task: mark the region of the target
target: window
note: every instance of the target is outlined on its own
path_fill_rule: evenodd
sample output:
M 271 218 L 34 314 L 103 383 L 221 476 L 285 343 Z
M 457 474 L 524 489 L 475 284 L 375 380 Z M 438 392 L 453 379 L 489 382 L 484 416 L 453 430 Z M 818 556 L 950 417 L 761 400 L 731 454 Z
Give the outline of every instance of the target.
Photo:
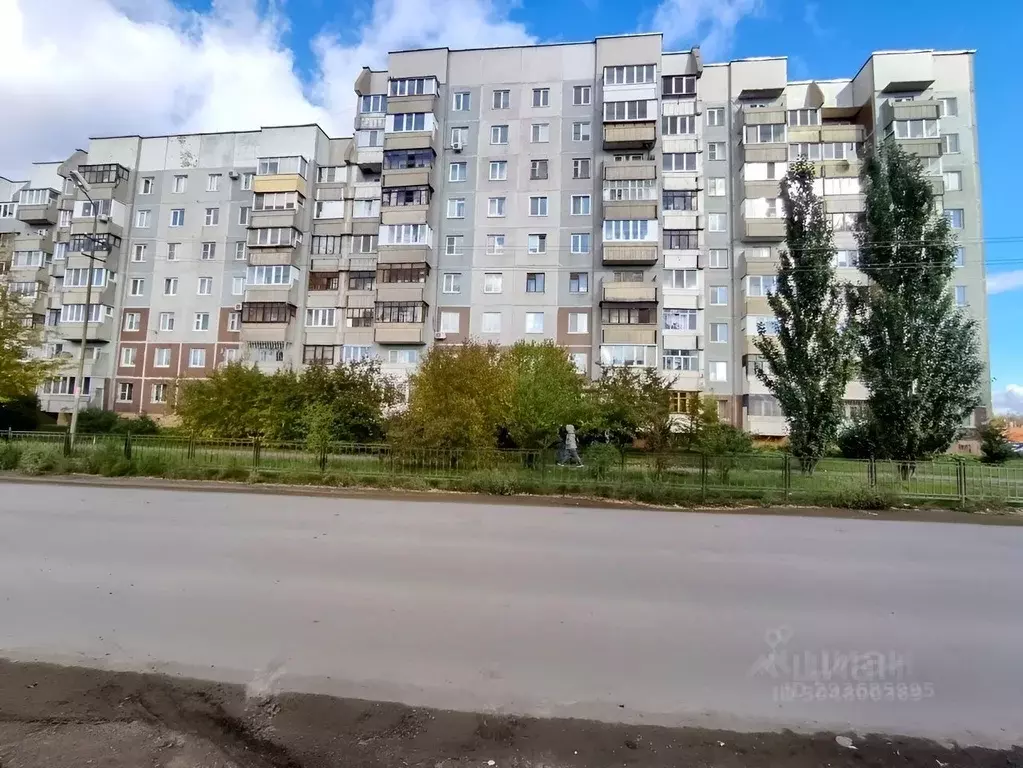
M 605 220 L 603 226 L 603 238 L 604 242 L 623 241 L 632 241 L 641 240 L 648 241 L 656 238 L 656 220 L 651 231 L 650 222 L 645 220 Z
M 708 160 L 726 160 L 725 142 L 711 142 L 707 144 Z
M 944 188 L 946 192 L 951 191 L 962 191 L 962 171 L 947 171 L 942 174 L 943 176 Z
M 573 179 L 589 179 L 591 176 L 591 163 L 589 158 L 575 158 L 573 161 Z
M 662 116 L 662 134 L 666 136 L 691 135 L 696 133 L 696 115 L 681 115 L 679 116 Z
M 548 216 L 548 198 L 545 196 L 531 196 L 529 199 L 529 216 Z
M 600 350 L 601 365 L 607 366 L 609 365 L 631 367 L 652 367 L 656 365 L 657 353 L 657 346 L 635 345 L 601 345 Z
M 338 236 L 322 236 L 313 238 L 312 253 L 341 253 L 341 238 Z M 377 252 L 378 235 L 359 235 L 354 238 L 353 245 L 353 252 L 366 254 Z M 321 250 L 317 250 L 317 240 L 319 239 L 326 242 L 319 243 Z
M 964 247 L 960 246 L 955 248 L 954 265 L 957 267 L 965 267 L 965 252 Z
M 944 134 L 941 136 L 942 146 L 942 155 L 954 154 L 958 154 L 960 150 L 959 134 Z
M 381 203 L 385 207 L 424 206 L 429 204 L 431 188 L 427 186 L 412 186 L 410 187 L 388 188 L 383 190 Z M 373 203 L 369 200 L 356 202 L 367 203 Z M 449 168 L 449 177 L 452 172 Z
M 241 226 L 248 226 L 250 208 L 246 206 L 240 206 L 238 214 L 238 224 Z
M 288 323 L 295 315 L 295 307 L 285 302 L 247 302 L 242 305 L 242 323 Z
M 447 202 L 447 218 L 465 218 L 465 198 L 450 198 Z
M 745 132 L 744 136 L 746 144 L 767 143 L 777 143 L 786 141 L 786 124 L 762 124 L 760 125 L 749 125 L 745 127 Z
M 583 294 L 588 293 L 588 272 L 571 272 L 569 282 L 569 292 Z
M 501 329 L 501 312 L 485 312 L 482 314 L 481 327 L 481 333 L 500 333 Z
M 220 190 L 221 174 L 208 174 L 206 191 L 212 192 L 216 192 Z
M 496 255 L 504 253 L 505 243 L 505 234 L 493 234 L 486 236 L 486 253 L 489 255 Z
M 383 161 L 383 170 L 396 170 L 420 168 L 432 168 L 436 153 L 431 149 L 422 149 L 420 150 L 389 150 L 384 152 Z
M 508 125 L 495 125 L 491 127 L 491 145 L 504 145 L 508 144 Z
M 184 225 L 185 217 L 185 213 L 184 209 L 172 209 L 170 213 L 170 227 L 180 227 Z
M 306 310 L 306 319 L 305 323 L 306 327 L 334 327 L 336 323 L 336 312 L 335 308 L 311 308 Z
M 232 296 L 240 296 L 244 294 L 245 284 L 245 278 L 240 276 L 232 277 Z M 316 273 L 310 273 L 310 290 L 316 290 L 313 286 L 313 275 Z
M 361 113 L 383 113 L 386 108 L 386 96 L 383 94 L 372 94 L 362 96 L 358 106 Z
M 662 157 L 662 166 L 664 171 L 697 171 L 697 155 L 694 151 L 693 153 L 664 153 Z
M 120 382 L 118 386 L 118 402 L 131 402 L 133 399 L 133 394 L 134 384 L 131 382 Z
M 350 307 L 345 310 L 345 323 L 347 328 L 368 328 L 373 326 L 374 312 L 373 308 L 354 308 Z
M 203 242 L 201 246 L 201 260 L 211 261 L 215 259 L 216 249 L 216 243 L 212 242 Z
M 503 180 L 507 180 L 507 170 L 508 166 L 507 161 L 491 161 L 489 165 L 489 180 L 494 181 Z
M 206 361 L 206 349 L 201 347 L 194 347 L 189 349 L 189 367 L 196 368 L 200 368 L 205 367 Z
M 147 244 L 135 244 L 132 251 L 132 262 L 144 262 L 147 249 Z
M 548 179 L 549 168 L 547 160 L 532 160 L 530 163 L 530 179 L 535 180 Z
M 483 292 L 487 294 L 495 294 L 503 292 L 503 275 L 500 273 L 485 273 L 484 277 Z
M 206 312 L 195 313 L 194 317 L 193 330 L 196 331 L 205 331 L 209 330 L 210 320 L 210 314 Z
M 797 109 L 793 110 L 788 110 L 788 126 L 815 126 L 820 124 L 820 112 L 816 109 Z
M 604 182 L 603 195 L 605 201 L 648 200 L 654 200 L 656 196 L 656 182 L 652 180 L 613 180 Z
M 576 254 L 586 254 L 591 252 L 591 237 L 590 233 L 573 233 L 571 236 L 571 253 Z
M 547 251 L 547 234 L 529 234 L 527 240 L 527 251 L 531 254 L 545 254 Z
M 728 343 L 728 323 L 711 323 L 709 327 L 711 343 Z
M 69 210 L 61 209 L 59 213 L 58 227 L 70 227 L 72 222 L 72 217 L 73 211 Z
M 696 76 L 692 75 L 679 75 L 675 76 L 666 76 L 662 78 L 662 96 L 690 96 L 696 94 Z
M 140 179 L 139 190 L 139 195 L 147 195 L 152 194 L 154 187 L 154 177 L 143 177 Z
M 550 92 L 549 88 L 534 88 L 532 91 L 532 106 L 535 108 L 548 107 L 550 104 Z
M 426 113 L 404 113 L 391 115 L 393 122 L 393 132 L 409 132 L 422 131 L 426 130 Z
M 238 361 L 239 357 L 239 349 L 236 347 L 230 347 L 222 349 L 222 364 L 230 364 Z
M 151 210 L 140 209 L 136 211 L 136 217 L 135 226 L 141 228 L 147 228 L 151 226 Z
M 775 276 L 769 275 L 753 275 L 747 277 L 747 294 L 752 297 L 760 297 L 776 292 L 777 286 L 777 280 Z
M 453 95 L 453 111 L 469 111 L 470 109 L 471 98 L 469 92 L 455 92 Z
M 253 246 L 296 246 L 302 242 L 302 233 L 291 227 L 269 227 L 265 228 L 250 229 L 248 233 L 248 245 Z
M 698 272 L 694 269 L 669 269 L 664 271 L 664 288 L 687 289 L 693 290 L 698 288 Z
M 937 138 L 939 135 L 939 130 L 938 121 L 933 119 L 917 119 L 915 120 L 895 120 L 892 125 L 892 130 L 897 138 L 904 139 Z
M 467 141 L 468 128 L 463 126 L 461 127 L 451 127 L 450 142 L 452 147 L 458 146 L 463 147 L 466 145 Z
M 366 346 L 344 345 L 342 348 L 342 358 L 344 362 L 357 362 L 373 358 L 373 348 L 370 346 Z
M 829 221 L 834 231 L 854 231 L 857 224 L 857 214 L 853 213 L 833 213 L 827 215 Z
M 711 382 L 723 382 L 727 381 L 727 363 L 723 361 L 708 362 L 708 377 Z
M 377 302 L 375 310 L 375 319 L 377 323 L 424 323 L 426 305 L 422 302 Z
M 294 268 L 288 265 L 263 265 L 261 266 L 249 266 L 246 273 L 246 281 L 249 286 L 291 285 L 294 281 Z
M 447 273 L 443 275 L 442 284 L 442 292 L 446 294 L 459 294 L 461 291 L 461 273 Z
M 162 331 L 170 331 L 174 330 L 175 324 L 175 315 L 171 312 L 162 312 L 159 317 L 159 329 Z
M 171 277 L 173 278 L 165 278 L 164 283 L 164 290 L 163 292 L 165 296 L 173 296 L 177 294 L 178 282 L 177 278 Z
M 727 221 L 726 214 L 720 213 L 709 213 L 707 219 L 709 232 L 725 232 L 727 228 Z
M 699 370 L 699 356 L 697 351 L 669 348 L 665 348 L 662 359 L 662 365 L 665 370 L 694 372 Z M 689 393 L 676 393 L 674 391 L 671 395 L 685 395 Z
M 601 320 L 603 324 L 622 325 L 650 324 L 656 322 L 656 310 L 648 307 L 604 307 L 601 311 Z
M 572 312 L 568 314 L 568 333 L 573 334 L 583 334 L 588 333 L 588 323 L 589 315 L 585 312 Z
M 655 83 L 655 65 L 651 64 L 644 65 L 610 66 L 604 68 L 604 85 L 625 85 L 651 83 Z
M 242 174 L 241 179 L 241 188 L 243 191 L 247 191 L 251 190 L 253 181 L 255 174 L 251 172 L 247 172 Z
M 424 284 L 430 268 L 424 263 L 387 263 L 378 266 L 379 283 L 388 284 Z
M 440 316 L 440 331 L 444 333 L 458 333 L 460 329 L 460 312 L 441 311 Z
M 257 211 L 269 211 L 292 210 L 304 206 L 305 199 L 300 193 L 294 192 L 267 192 L 265 193 L 255 193 L 253 200 L 253 209 Z
M 343 167 L 337 166 L 320 166 L 317 171 L 317 183 L 339 183 L 345 181 L 345 171 Z
M 710 288 L 710 298 L 709 302 L 711 306 L 727 306 L 728 302 L 728 291 L 727 287 L 721 286 L 715 286 Z
M 66 270 L 63 282 L 65 288 L 87 287 L 91 271 L 87 268 L 71 268 Z M 26 282 L 13 282 L 8 284 L 13 292 L 19 292 L 23 295 L 36 295 L 37 284 L 33 281 Z M 101 287 L 106 284 L 107 272 L 102 268 L 93 268 L 91 276 L 93 286 Z M 18 291 L 14 286 L 22 286 L 24 290 Z
M 571 198 L 571 211 L 572 215 L 590 215 L 591 211 L 591 199 L 590 195 L 573 195 Z
M 165 383 L 154 383 L 151 388 L 151 402 L 155 404 L 162 403 L 166 403 L 167 397 L 168 385 Z
M 212 295 L 213 279 L 212 277 L 199 277 L 197 287 L 197 295 Z
M 707 178 L 707 195 L 710 197 L 724 197 L 726 193 L 724 178 Z
M 235 243 L 235 255 L 234 253 L 235 260 L 246 260 L 246 243 L 243 241 L 239 241 Z M 316 239 L 314 236 L 313 240 L 315 244 Z M 311 251 L 312 253 L 316 253 L 315 251 Z
M 187 175 L 175 175 L 173 181 L 172 189 L 174 193 L 185 193 L 187 186 Z
M 502 217 L 506 215 L 506 197 L 492 197 L 488 199 L 488 217 Z
M 125 346 L 121 348 L 120 367 L 133 367 L 136 365 L 137 353 L 137 348 Z
M 144 284 L 145 282 L 143 278 L 132 278 L 130 284 L 130 295 L 134 297 L 144 296 Z
M 321 364 L 326 365 L 334 365 L 336 354 L 336 347 L 332 345 L 305 345 L 303 349 L 303 363 L 309 365 Z
M 947 97 L 939 99 L 940 109 L 940 117 L 953 117 L 958 115 L 958 100 L 954 97 Z
M 833 259 L 833 264 L 835 267 L 854 268 L 858 266 L 858 259 L 859 255 L 857 250 L 837 250 Z
M 591 104 L 591 87 L 587 85 L 578 85 L 573 87 L 573 105 L 578 106 L 587 105 Z
M 539 124 L 535 123 L 531 125 L 531 143 L 545 143 L 549 142 L 549 124 L 545 123 Z
M 591 141 L 591 123 L 588 121 L 583 121 L 581 122 L 574 122 L 572 126 L 572 141 Z
M 713 127 L 725 126 L 725 110 L 723 107 L 707 108 L 707 125 Z
M 632 100 L 628 101 L 604 101 L 604 121 L 630 121 L 656 119 L 655 115 L 650 114 L 648 100 Z
M 141 322 L 141 313 L 137 312 L 126 312 L 124 315 L 123 330 L 126 331 L 131 332 L 140 330 Z
M 545 293 L 545 273 L 539 272 L 541 273 L 526 273 L 526 287 L 525 289 L 527 293 Z
M 662 247 L 666 250 L 697 250 L 699 247 L 699 234 L 698 230 L 664 230 L 662 234 Z
M 154 349 L 154 359 L 153 363 L 155 367 L 169 367 L 171 360 L 171 348 L 167 347 L 158 347 Z
M 663 322 L 665 330 L 682 331 L 696 331 L 698 318 L 696 309 L 665 309 Z
M 544 332 L 544 313 L 540 312 L 527 312 L 525 316 L 525 333 L 530 334 L 538 334 Z
M 463 243 L 464 237 L 461 235 L 448 235 L 445 239 L 445 255 L 460 255 L 463 250 Z
M 510 105 L 510 90 L 493 90 L 492 107 L 494 109 L 508 109 Z
M 666 190 L 663 194 L 663 207 L 665 211 L 693 211 L 697 210 L 697 201 L 698 199 L 696 190 L 684 190 L 680 191 L 672 190 Z
M 241 314 L 238 312 L 230 312 L 228 315 L 228 330 L 232 332 L 236 332 L 240 331 L 241 323 Z
M 944 215 L 952 229 L 964 229 L 964 209 L 944 209 Z

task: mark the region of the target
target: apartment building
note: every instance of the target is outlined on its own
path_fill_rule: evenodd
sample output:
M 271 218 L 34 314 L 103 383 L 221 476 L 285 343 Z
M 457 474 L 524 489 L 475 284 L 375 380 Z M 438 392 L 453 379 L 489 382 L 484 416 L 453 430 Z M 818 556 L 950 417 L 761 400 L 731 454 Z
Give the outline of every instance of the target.
M 391 376 L 407 376 L 429 346 L 477 338 L 498 343 L 550 339 L 566 347 L 580 370 L 593 378 L 607 364 L 657 368 L 674 381 L 676 408 L 696 393 L 712 393 L 723 417 L 760 435 L 782 435 L 786 429 L 776 402 L 757 380 L 756 322 L 771 322 L 766 295 L 773 287 L 785 231 L 778 186 L 790 160 L 805 156 L 817 163 L 825 205 L 836 233 L 840 277 L 861 282 L 851 225 L 862 204 L 858 179 L 864 145 L 890 134 L 923 158 L 945 212 L 961 239 L 955 299 L 979 319 L 987 359 L 985 291 L 971 51 L 876 52 L 852 79 L 790 82 L 784 57 L 704 64 L 698 50 L 663 53 L 659 34 L 598 38 L 594 42 L 498 49 L 401 51 L 390 54 L 386 71 L 363 70 L 356 82 L 355 138 L 330 138 L 316 126 L 270 128 L 244 133 L 95 139 L 62 163 L 39 164 L 27 182 L 1 182 L 0 259 L 10 264 L 10 279 L 30 298 L 47 339 L 43 354 L 66 356 L 67 370 L 40 393 L 45 411 L 69 411 L 83 315 L 93 208 L 68 178 L 72 167 L 84 174 L 103 217 L 100 223 L 86 386 L 89 402 L 124 412 L 162 414 L 178 380 L 202 376 L 227 360 L 245 360 L 267 368 L 378 357 Z M 855 382 L 846 393 L 850 412 L 860 407 L 867 393 Z

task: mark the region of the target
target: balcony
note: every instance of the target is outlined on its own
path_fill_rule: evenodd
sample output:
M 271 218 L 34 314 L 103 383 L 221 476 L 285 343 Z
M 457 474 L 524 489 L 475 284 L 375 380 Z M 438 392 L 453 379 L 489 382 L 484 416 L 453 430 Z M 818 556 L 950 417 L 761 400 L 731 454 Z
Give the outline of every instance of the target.
M 601 303 L 656 303 L 658 299 L 658 293 L 656 284 L 633 281 L 618 281 L 603 279 L 602 284 Z
M 606 265 L 620 265 L 629 266 L 652 265 L 657 264 L 659 260 L 659 249 L 656 243 L 646 242 L 628 243 L 602 244 L 601 254 L 602 258 L 602 263 Z
M 33 231 L 15 235 L 13 251 L 42 251 L 48 254 L 52 254 L 54 249 L 54 236 L 52 231 L 46 231 L 41 233 L 37 231 Z
M 603 127 L 603 150 L 634 149 L 649 149 L 655 145 L 657 136 L 657 125 L 656 120 L 643 121 L 617 122 L 605 123 Z
M 358 146 L 356 150 L 356 164 L 364 171 L 374 173 L 380 172 L 383 160 L 383 145 L 378 146 Z
M 87 341 L 102 343 L 108 343 L 112 341 L 116 334 L 115 324 L 112 318 L 102 317 L 99 322 L 90 321 L 86 336 Z M 61 321 L 57 327 L 59 336 L 65 340 L 74 341 L 80 341 L 82 337 L 83 321 L 75 321 L 65 322 Z
M 46 188 L 42 189 L 34 189 L 22 190 L 20 194 L 21 202 L 17 211 L 17 219 L 31 225 L 56 225 L 58 218 L 58 201 L 59 193 L 53 189 Z
M 377 323 L 374 328 L 374 341 L 378 344 L 388 345 L 393 344 L 409 344 L 420 345 L 426 343 L 426 330 L 423 324 L 417 323 Z
M 653 161 L 634 161 L 626 162 L 605 162 L 603 166 L 603 177 L 605 181 L 632 180 L 655 180 L 658 172 L 657 163 Z
M 744 229 L 743 239 L 759 241 L 780 241 L 785 239 L 786 229 L 785 219 L 781 218 L 743 218 Z
M 892 99 L 888 99 L 881 104 L 879 112 L 880 122 L 883 128 L 887 128 L 893 122 L 897 120 L 939 120 L 941 115 L 941 104 L 935 100 L 924 100 L 896 101 Z
M 376 291 L 376 302 L 411 302 L 422 303 L 425 299 L 425 284 L 382 283 L 378 281 Z
M 631 324 L 629 325 L 602 325 L 601 332 L 601 344 L 622 344 L 655 345 L 657 341 L 657 324 Z
M 308 161 L 302 156 L 286 156 L 282 157 L 259 157 L 257 164 L 257 174 L 252 183 L 252 189 L 253 193 L 296 192 L 307 197 L 307 187 Z
M 268 342 L 284 342 L 297 311 L 297 306 L 286 302 L 277 301 L 273 302 L 246 302 L 242 303 L 241 330 L 242 341 L 259 343 Z
M 603 200 L 603 218 L 607 220 L 643 220 L 650 221 L 658 218 L 658 201 L 654 199 L 646 200 L 641 199 L 637 200 Z
M 356 116 L 355 126 L 355 130 L 359 131 L 368 130 L 375 130 L 384 131 L 386 127 L 386 115 L 382 113 L 361 113 Z
M 103 164 L 80 165 L 77 170 L 92 188 L 91 196 L 95 200 L 116 198 L 126 203 L 128 197 L 130 172 L 125 166 L 115 163 Z M 77 199 L 85 199 L 79 191 Z
M 251 248 L 273 248 L 283 250 L 295 248 L 302 243 L 302 233 L 294 227 L 273 227 L 269 228 L 248 229 L 247 246 Z

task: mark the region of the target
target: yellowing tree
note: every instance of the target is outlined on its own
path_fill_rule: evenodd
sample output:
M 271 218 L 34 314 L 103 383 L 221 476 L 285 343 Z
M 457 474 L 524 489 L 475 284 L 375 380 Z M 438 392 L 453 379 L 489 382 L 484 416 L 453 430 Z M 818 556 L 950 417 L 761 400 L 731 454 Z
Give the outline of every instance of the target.
M 0 284 L 0 403 L 31 394 L 54 369 L 55 363 L 49 360 L 34 359 L 29 357 L 30 349 L 40 343 L 39 329 L 32 324 L 32 316 L 23 298 L 10 292 L 7 284 Z

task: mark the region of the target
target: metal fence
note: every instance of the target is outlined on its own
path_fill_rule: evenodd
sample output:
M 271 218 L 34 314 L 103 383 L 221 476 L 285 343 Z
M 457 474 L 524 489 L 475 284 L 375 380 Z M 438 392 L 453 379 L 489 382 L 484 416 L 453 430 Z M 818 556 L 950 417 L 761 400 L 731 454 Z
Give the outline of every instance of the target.
M 498 492 L 583 493 L 589 491 L 610 495 L 614 489 L 634 495 L 665 493 L 694 498 L 737 497 L 800 501 L 835 499 L 838 495 L 876 494 L 911 499 L 1023 502 L 1023 460 L 998 466 L 948 457 L 934 460 L 903 462 L 826 458 L 817 463 L 811 472 L 801 472 L 799 461 L 784 453 L 720 455 L 685 453 L 606 452 L 588 456 L 585 467 L 563 466 L 555 451 L 505 450 L 419 449 L 383 444 L 333 443 L 314 451 L 304 442 L 278 442 L 255 439 L 214 439 L 180 436 L 78 435 L 73 451 L 67 432 L 7 432 L 0 438 L 24 445 L 49 445 L 69 458 L 100 450 L 130 458 L 135 474 L 165 474 L 184 467 L 240 473 L 258 471 L 267 477 L 306 474 L 310 483 L 324 480 L 353 485 L 371 478 L 420 478 L 438 485 L 473 482 L 482 490 L 497 488 Z

